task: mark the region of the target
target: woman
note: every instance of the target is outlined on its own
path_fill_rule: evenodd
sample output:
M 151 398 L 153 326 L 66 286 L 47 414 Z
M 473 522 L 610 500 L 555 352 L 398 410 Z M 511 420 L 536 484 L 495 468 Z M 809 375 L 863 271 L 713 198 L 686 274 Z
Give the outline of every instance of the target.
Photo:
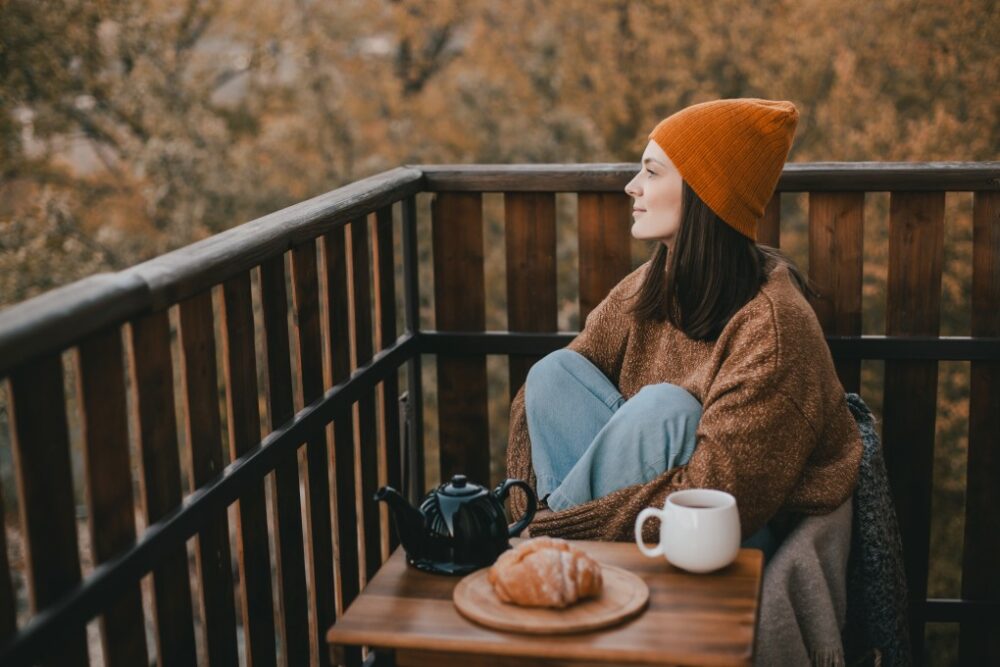
M 645 507 L 662 507 L 668 493 L 690 487 L 728 490 L 737 500 L 745 545 L 772 551 L 783 528 L 798 514 L 828 514 L 854 492 L 862 446 L 820 326 L 804 295 L 809 287 L 797 269 L 776 250 L 755 244 L 758 223 L 773 193 L 792 142 L 799 114 L 790 102 L 734 98 L 695 105 L 666 118 L 650 133 L 640 171 L 624 189 L 634 200 L 632 235 L 657 242 L 652 259 L 622 280 L 588 316 L 584 329 L 569 346 L 536 363 L 513 403 L 507 461 L 509 475 L 530 481 L 547 505 L 530 526 L 531 535 L 547 534 L 577 539 L 632 540 L 636 515 Z M 655 522 L 646 524 L 646 540 L 658 541 Z M 518 516 L 523 508 L 523 497 L 516 493 L 513 510 Z

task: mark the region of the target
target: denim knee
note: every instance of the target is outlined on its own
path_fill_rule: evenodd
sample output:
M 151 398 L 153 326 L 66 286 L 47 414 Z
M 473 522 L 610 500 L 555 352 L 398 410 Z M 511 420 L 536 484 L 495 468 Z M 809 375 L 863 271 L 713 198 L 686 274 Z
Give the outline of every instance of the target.
M 680 386 L 668 383 L 660 383 L 642 387 L 638 393 L 631 398 L 627 400 L 623 408 L 633 412 L 632 418 L 660 421 L 672 416 L 685 416 L 692 417 L 696 420 L 701 418 L 702 406 L 694 396 Z
M 702 412 L 700 403 L 684 389 L 674 385 L 664 383 L 644 387 L 623 405 L 615 417 L 627 434 L 628 446 L 637 449 L 636 455 L 644 462 L 643 477 L 648 479 L 666 469 L 687 463 L 696 445 L 696 431 Z M 625 434 L 620 432 L 619 439 Z
M 561 399 L 587 402 L 591 399 L 595 399 L 614 412 L 624 401 L 616 386 L 586 357 L 570 349 L 561 349 L 551 353 L 533 365 L 526 379 L 526 401 L 531 402 L 541 399 L 555 400 Z
M 567 349 L 560 349 L 547 355 L 531 366 L 526 378 L 526 391 L 531 390 L 545 391 L 549 389 L 557 388 L 569 373 L 567 367 L 574 362 L 571 357 L 579 354 Z

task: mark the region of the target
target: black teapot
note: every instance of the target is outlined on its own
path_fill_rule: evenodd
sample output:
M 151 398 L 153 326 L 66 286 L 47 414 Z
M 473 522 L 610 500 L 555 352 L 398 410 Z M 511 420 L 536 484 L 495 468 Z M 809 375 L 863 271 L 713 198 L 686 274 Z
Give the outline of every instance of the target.
M 510 548 L 509 538 L 518 536 L 533 518 L 538 504 L 533 490 L 525 481 L 509 478 L 492 491 L 468 481 L 465 475 L 454 475 L 449 483 L 442 484 L 426 496 L 419 509 L 414 508 L 393 487 L 383 486 L 375 495 L 375 500 L 387 502 L 392 512 L 399 536 L 409 564 L 421 570 L 442 574 L 463 575 L 491 564 L 506 550 Z M 524 516 L 508 529 L 503 502 L 512 487 L 522 487 L 528 496 L 528 505 Z

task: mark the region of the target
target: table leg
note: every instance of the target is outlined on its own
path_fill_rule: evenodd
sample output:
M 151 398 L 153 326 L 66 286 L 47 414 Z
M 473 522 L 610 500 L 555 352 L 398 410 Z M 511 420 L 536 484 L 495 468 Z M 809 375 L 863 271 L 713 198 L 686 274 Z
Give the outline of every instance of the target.
M 369 650 L 369 654 L 364 663 L 364 667 L 396 667 L 395 651 L 388 649 L 382 649 L 374 648 Z
M 396 667 L 395 652 L 390 649 L 370 649 L 367 657 L 362 661 L 361 646 L 330 645 L 330 662 L 334 665 L 346 667 Z

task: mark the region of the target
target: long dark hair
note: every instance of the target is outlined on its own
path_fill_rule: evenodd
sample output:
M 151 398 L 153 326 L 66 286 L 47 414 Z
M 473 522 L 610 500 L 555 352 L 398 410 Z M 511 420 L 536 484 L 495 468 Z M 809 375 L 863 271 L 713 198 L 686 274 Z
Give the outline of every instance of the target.
M 772 269 L 779 264 L 786 265 L 797 287 L 805 296 L 817 296 L 808 280 L 791 260 L 775 248 L 758 244 L 738 232 L 723 221 L 705 204 L 685 181 L 682 186 L 682 204 L 681 225 L 669 251 L 664 244 L 658 242 L 638 293 L 638 298 L 631 311 L 641 320 L 668 321 L 692 339 L 715 340 L 733 315 L 756 295 Z

